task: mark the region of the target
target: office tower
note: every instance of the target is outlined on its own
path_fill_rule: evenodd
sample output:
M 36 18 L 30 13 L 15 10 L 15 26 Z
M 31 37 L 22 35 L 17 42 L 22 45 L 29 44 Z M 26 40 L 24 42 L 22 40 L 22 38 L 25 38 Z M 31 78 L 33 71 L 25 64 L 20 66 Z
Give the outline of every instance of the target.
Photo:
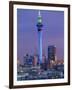
M 50 62 L 51 61 L 55 61 L 56 53 L 56 46 L 52 45 L 50 46 L 48 46 L 48 61 Z
M 33 62 L 33 66 L 37 66 L 38 57 L 35 55 L 34 54 Z
M 34 57 L 27 54 L 24 56 L 24 66 L 32 66 L 33 58 Z

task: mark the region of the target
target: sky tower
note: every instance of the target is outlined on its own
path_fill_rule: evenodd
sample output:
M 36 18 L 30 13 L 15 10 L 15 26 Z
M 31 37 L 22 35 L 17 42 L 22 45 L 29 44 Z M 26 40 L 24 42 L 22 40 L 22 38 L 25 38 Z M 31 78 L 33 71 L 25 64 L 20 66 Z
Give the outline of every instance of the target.
M 38 15 L 37 24 L 38 33 L 38 37 L 39 43 L 38 41 L 39 47 L 38 51 L 39 49 L 39 64 L 42 64 L 42 25 L 43 27 L 42 23 L 42 19 L 40 11 L 38 11 Z

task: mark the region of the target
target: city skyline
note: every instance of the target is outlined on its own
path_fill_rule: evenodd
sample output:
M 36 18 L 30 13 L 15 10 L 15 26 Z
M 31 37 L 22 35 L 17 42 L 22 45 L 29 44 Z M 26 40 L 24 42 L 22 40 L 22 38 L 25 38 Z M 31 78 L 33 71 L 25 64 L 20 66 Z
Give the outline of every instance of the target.
M 21 63 L 23 60 L 23 56 L 28 53 L 29 54 L 34 55 L 32 54 L 38 53 L 38 38 L 36 37 L 38 37 L 37 33 L 38 35 L 37 26 L 36 28 L 37 21 L 38 11 L 40 10 L 34 10 L 22 9 L 18 9 L 17 12 L 17 57 L 20 61 L 21 59 Z M 43 54 L 44 52 L 47 57 L 47 50 L 49 45 L 55 45 L 57 49 L 56 48 L 57 53 L 56 54 L 59 59 L 63 59 L 64 53 L 64 12 L 62 11 L 55 11 L 45 10 L 41 10 L 41 14 L 43 22 L 43 29 L 42 27 L 43 31 L 42 29 L 43 33 L 43 37 L 42 35 L 43 41 L 42 40 L 43 48 L 42 46 L 43 50 Z

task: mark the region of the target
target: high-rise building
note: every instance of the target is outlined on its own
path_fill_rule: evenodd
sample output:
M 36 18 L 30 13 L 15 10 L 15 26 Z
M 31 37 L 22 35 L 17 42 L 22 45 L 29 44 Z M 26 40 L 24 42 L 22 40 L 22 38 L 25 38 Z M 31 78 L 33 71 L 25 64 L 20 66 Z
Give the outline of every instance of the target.
M 44 55 L 42 55 L 42 63 L 46 63 L 46 56 Z
M 25 57 L 24 55 L 24 66 L 32 66 L 33 58 L 34 57 L 27 54 L 26 55 Z
M 48 46 L 48 60 L 50 64 L 50 61 L 55 61 L 56 53 L 56 46 L 52 45 L 50 46 Z
M 37 66 L 38 58 L 35 54 L 34 56 L 33 61 L 33 66 Z

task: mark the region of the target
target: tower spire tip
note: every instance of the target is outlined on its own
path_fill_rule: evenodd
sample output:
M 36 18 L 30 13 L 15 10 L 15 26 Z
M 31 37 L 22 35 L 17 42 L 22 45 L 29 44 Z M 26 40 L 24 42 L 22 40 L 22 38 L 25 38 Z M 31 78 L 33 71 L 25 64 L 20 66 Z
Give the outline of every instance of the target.
M 41 16 L 40 10 L 39 9 L 38 15 Z

